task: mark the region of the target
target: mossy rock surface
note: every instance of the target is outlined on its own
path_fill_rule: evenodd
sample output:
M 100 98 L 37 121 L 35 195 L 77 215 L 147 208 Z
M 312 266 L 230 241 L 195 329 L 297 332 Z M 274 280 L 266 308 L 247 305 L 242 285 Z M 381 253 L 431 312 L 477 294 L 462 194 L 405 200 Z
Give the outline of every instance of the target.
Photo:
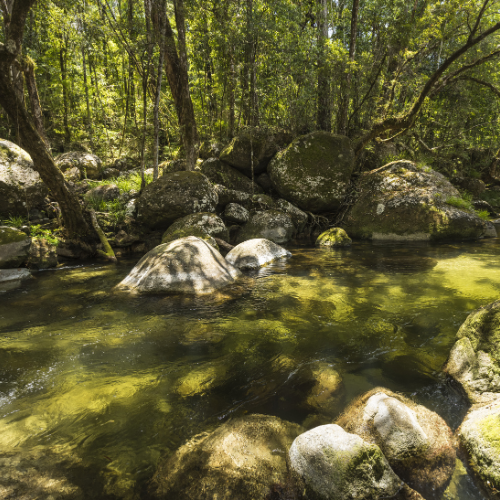
M 346 247 L 351 246 L 352 242 L 351 237 L 350 239 L 345 230 L 341 228 L 331 228 L 319 235 L 316 241 L 316 246 L 327 247 Z
M 175 231 L 185 230 L 191 227 L 194 227 L 211 236 L 220 238 L 226 241 L 229 241 L 229 233 L 222 219 L 213 213 L 202 212 L 198 213 L 192 214 L 177 220 L 168 228 L 164 235 L 164 236 Z
M 0 226 L 0 269 L 16 268 L 26 261 L 28 256 L 31 244 L 31 239 L 23 232 L 14 228 L 6 226 Z
M 193 236 L 201 239 L 205 241 L 218 251 L 220 250 L 214 238 L 202 230 L 194 226 L 188 226 L 182 228 L 176 229 L 172 231 L 168 230 L 163 234 L 161 243 L 163 244 L 171 242 L 175 240 L 190 236 Z
M 498 499 L 496 492 L 500 491 L 500 399 L 497 402 L 474 409 L 467 415 L 458 432 L 461 443 L 467 454 L 471 468 L 474 474 L 478 479 L 487 498 Z
M 252 177 L 252 151 L 253 153 L 253 175 L 257 176 L 265 171 L 271 158 L 279 151 L 291 142 L 292 136 L 284 131 L 254 127 L 248 127 L 240 132 L 222 152 L 219 157 L 222 161 L 227 163 L 237 169 L 248 177 Z
M 290 215 L 276 210 L 265 210 L 267 211 L 258 212 L 252 216 L 248 222 L 241 228 L 236 238 L 236 243 L 238 244 L 250 239 L 261 238 L 267 239 L 278 244 L 286 244 L 292 237 L 296 230 Z
M 461 387 L 470 403 L 486 403 L 500 399 L 500 300 L 499 300 L 480 308 L 470 314 L 460 328 L 457 334 L 458 339 L 451 351 L 444 371 L 455 380 Z
M 375 388 L 352 402 L 336 423 L 347 431 L 359 435 L 366 441 L 380 447 L 395 473 L 412 488 L 428 499 L 439 499 L 446 489 L 454 471 L 456 460 L 456 442 L 451 430 L 441 417 L 423 406 L 385 388 Z
M 346 229 L 351 237 L 384 241 L 431 241 L 454 240 L 474 240 L 489 234 L 489 226 L 472 211 L 467 211 L 451 205 L 446 201 L 460 199 L 461 195 L 443 175 L 427 167 L 420 168 L 413 162 L 403 160 L 394 162 L 388 166 L 363 174 L 358 184 L 358 197 L 346 221 Z
M 228 164 L 221 161 L 215 158 L 210 158 L 202 163 L 200 170 L 212 183 L 224 185 L 227 189 L 245 192 L 248 193 L 262 193 L 263 191 L 261 187 L 256 183 L 252 183 L 251 179 L 239 171 Z
M 154 482 L 157 498 L 175 498 L 179 500 L 206 500 L 210 499 L 227 500 L 263 500 L 275 484 L 285 483 L 287 476 L 286 453 L 293 441 L 303 430 L 299 425 L 284 421 L 276 417 L 263 415 L 252 415 L 232 420 L 222 425 L 212 432 L 197 435 L 176 451 L 172 457 L 160 463 Z
M 166 228 L 179 218 L 198 212 L 214 212 L 218 202 L 218 196 L 213 186 L 207 178 L 200 172 L 186 171 L 182 172 L 176 172 L 164 175 L 146 187 L 137 203 L 138 215 L 138 220 L 147 226 L 157 229 Z
M 80 170 L 82 177 L 90 179 L 99 179 L 103 172 L 103 164 L 99 157 L 90 153 L 73 151 L 61 154 L 55 160 L 56 166 L 63 172 L 69 169 L 76 167 Z
M 199 157 L 205 160 L 212 158 L 218 158 L 224 148 L 224 144 L 218 141 L 214 140 L 207 140 L 202 142 L 200 146 L 199 153 Z
M 347 190 L 354 165 L 354 154 L 351 142 L 348 137 L 330 134 L 326 132 L 318 131 L 295 139 L 287 148 L 277 154 L 269 164 L 268 171 L 272 184 L 280 196 L 304 210 L 317 213 L 333 211 L 339 208 Z
M 48 195 L 48 189 L 42 181 L 39 175 L 34 169 L 33 163 L 29 154 L 18 146 L 10 141 L 0 139 L 0 217 L 6 217 L 20 215 L 25 217 L 30 210 L 35 208 L 39 209 L 43 207 L 45 197 Z

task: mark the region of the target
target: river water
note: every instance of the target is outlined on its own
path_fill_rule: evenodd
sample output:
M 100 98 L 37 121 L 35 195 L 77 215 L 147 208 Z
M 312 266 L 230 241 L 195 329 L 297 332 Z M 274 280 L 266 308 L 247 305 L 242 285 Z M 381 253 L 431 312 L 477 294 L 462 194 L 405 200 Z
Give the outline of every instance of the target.
M 18 290 L 0 291 L 0 498 L 18 498 L 22 489 L 48 491 L 52 488 L 63 498 L 143 499 L 159 458 L 168 455 L 195 434 L 214 428 L 234 416 L 261 412 L 306 425 L 335 418 L 353 398 L 379 385 L 403 393 L 440 414 L 455 430 L 468 409 L 440 372 L 459 328 L 471 311 L 500 297 L 500 245 L 498 239 L 476 243 L 434 246 L 378 246 L 367 243 L 355 243 L 350 249 L 328 250 L 301 247 L 292 249 L 293 258 L 248 275 L 235 286 L 206 298 L 144 297 L 129 298 L 111 290 L 136 263 L 133 259 L 114 265 L 93 263 L 40 272 Z M 318 361 L 329 365 L 341 373 L 345 390 L 343 398 L 328 416 L 317 417 L 306 402 L 310 387 L 303 380 L 304 369 Z M 445 499 L 482 499 L 463 466 L 458 466 Z

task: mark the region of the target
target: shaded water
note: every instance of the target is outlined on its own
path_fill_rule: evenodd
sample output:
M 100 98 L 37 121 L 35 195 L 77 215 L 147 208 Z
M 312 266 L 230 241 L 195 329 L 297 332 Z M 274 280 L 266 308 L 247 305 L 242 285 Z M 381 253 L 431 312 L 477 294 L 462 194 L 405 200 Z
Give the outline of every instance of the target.
M 114 265 L 95 264 L 42 272 L 18 290 L 0 293 L 0 499 L 15 491 L 15 480 L 47 485 L 51 479 L 58 491 L 77 497 L 77 490 L 94 499 L 145 499 L 147 483 L 154 473 L 159 457 L 170 453 L 195 434 L 218 426 L 230 417 L 262 412 L 299 423 L 314 422 L 314 412 L 306 403 L 308 387 L 302 373 L 312 362 L 323 361 L 342 373 L 346 393 L 331 419 L 354 397 L 378 385 L 402 392 L 440 414 L 455 429 L 468 409 L 440 373 L 460 325 L 472 310 L 500 297 L 500 245 L 495 239 L 473 244 L 402 247 L 359 244 L 344 250 L 293 249 L 293 257 L 244 278 L 238 285 L 209 298 L 140 297 L 130 299 L 110 291 L 130 270 L 135 260 Z M 482 499 L 462 466 L 444 499 Z M 36 477 L 23 474 L 28 464 L 36 464 Z

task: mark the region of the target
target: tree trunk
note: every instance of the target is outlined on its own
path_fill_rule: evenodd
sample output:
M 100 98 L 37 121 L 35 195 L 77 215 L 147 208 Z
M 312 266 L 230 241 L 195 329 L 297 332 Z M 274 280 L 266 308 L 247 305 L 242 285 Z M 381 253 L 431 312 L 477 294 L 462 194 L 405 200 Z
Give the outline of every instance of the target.
M 71 135 L 68 118 L 69 113 L 68 98 L 68 83 L 66 71 L 66 63 L 65 59 L 66 51 L 66 43 L 63 36 L 61 36 L 60 41 L 60 45 L 59 58 L 61 75 L 62 85 L 63 99 L 64 113 L 63 117 L 64 129 L 65 133 L 64 138 L 65 146 L 69 145 L 71 141 Z
M 154 172 L 153 176 L 154 180 L 158 179 L 159 171 L 158 173 L 159 151 L 159 110 L 161 93 L 163 70 L 163 64 L 164 56 L 163 51 L 161 46 L 160 50 L 158 66 L 158 72 L 156 86 L 156 90 L 154 108 L 154 133 L 153 156 L 153 164 Z
M 87 78 L 86 57 L 85 51 L 85 47 L 82 47 L 82 54 L 83 76 L 85 93 L 86 103 L 86 110 L 87 114 L 86 119 L 86 124 L 89 136 L 89 139 L 93 150 L 93 132 L 91 115 L 90 106 L 89 91 Z
M 330 71 L 327 59 L 326 47 L 328 39 L 328 0 L 319 0 L 318 25 L 318 58 L 317 62 L 318 70 L 317 109 L 317 128 L 320 130 L 331 131 L 330 75 Z

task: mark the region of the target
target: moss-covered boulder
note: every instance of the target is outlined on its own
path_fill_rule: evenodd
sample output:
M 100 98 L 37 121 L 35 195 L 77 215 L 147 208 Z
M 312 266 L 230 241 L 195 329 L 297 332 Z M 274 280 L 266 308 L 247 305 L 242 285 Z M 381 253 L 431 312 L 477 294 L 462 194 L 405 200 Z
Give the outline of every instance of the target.
M 191 227 L 194 227 L 211 236 L 219 238 L 228 241 L 229 237 L 229 233 L 222 219 L 213 213 L 202 212 L 198 213 L 192 214 L 177 220 L 170 226 L 164 234 L 164 236 L 176 231 L 185 230 Z
M 440 416 L 424 407 L 400 395 L 383 388 L 375 388 L 354 401 L 336 422 L 347 431 L 361 436 L 364 440 L 380 447 L 396 474 L 412 488 L 427 498 L 439 498 L 446 488 L 452 476 L 456 460 L 456 451 L 455 440 L 449 427 Z
M 199 157 L 205 160 L 212 158 L 218 158 L 224 148 L 224 144 L 215 140 L 207 140 L 202 142 L 200 146 L 199 153 Z
M 199 295 L 210 294 L 222 287 L 232 284 L 241 275 L 240 271 L 232 266 L 211 246 L 205 241 L 193 236 L 190 236 L 159 245 L 145 255 L 130 272 L 125 279 L 117 285 L 116 289 L 139 294 L 190 294 Z
M 223 162 L 215 158 L 210 158 L 202 163 L 200 170 L 212 183 L 225 185 L 224 186 L 229 189 L 249 193 L 259 193 L 263 192 L 262 188 L 254 182 L 253 185 L 251 180 L 238 170 Z
M 101 177 L 104 169 L 100 158 L 95 155 L 85 152 L 68 152 L 60 155 L 54 160 L 59 169 L 63 172 L 72 168 L 76 167 L 80 170 L 82 177 L 90 179 L 97 179 Z
M 325 500 L 338 500 L 390 498 L 396 495 L 403 487 L 402 481 L 395 474 L 378 446 L 366 442 L 360 437 L 346 432 L 338 425 L 330 424 L 316 427 L 302 434 L 295 439 L 289 451 L 289 462 L 291 470 L 304 480 L 309 497 Z
M 240 132 L 222 152 L 219 158 L 224 162 L 232 166 L 244 174 L 248 177 L 252 177 L 252 152 L 253 154 L 253 166 L 254 176 L 257 176 L 265 171 L 271 158 L 291 141 L 291 136 L 286 132 L 255 127 L 248 127 Z
M 58 266 L 57 246 L 49 243 L 44 239 L 35 238 L 32 242 L 29 253 L 28 267 L 38 269 L 45 269 L 54 268 Z
M 225 220 L 234 223 L 238 224 L 242 224 L 247 223 L 250 217 L 250 213 L 247 209 L 240 205 L 236 203 L 229 203 L 225 208 L 224 212 L 224 216 Z
M 286 200 L 282 199 L 278 199 L 275 203 L 276 209 L 285 213 L 289 214 L 292 218 L 294 224 L 298 233 L 302 233 L 305 229 L 308 221 L 308 215 L 297 207 L 292 204 Z
M 291 257 L 291 253 L 270 240 L 261 238 L 248 240 L 234 247 L 226 256 L 226 260 L 231 264 L 239 269 L 257 269 L 278 259 Z
M 117 185 L 113 184 L 104 184 L 95 187 L 90 190 L 85 194 L 85 198 L 88 202 L 90 200 L 107 201 L 111 201 L 117 199 L 120 195 L 120 190 Z
M 21 215 L 25 217 L 28 211 L 34 208 L 41 208 L 44 203 L 44 199 L 48 194 L 48 190 L 38 174 L 33 167 L 33 163 L 28 153 L 15 144 L 9 141 L 0 139 L 0 216 L 3 217 Z
M 346 230 L 352 237 L 384 241 L 411 241 L 472 240 L 480 238 L 489 233 L 488 224 L 477 216 L 460 194 L 443 175 L 428 168 L 422 168 L 410 161 L 403 160 L 394 162 L 382 168 L 363 174 L 357 188 L 359 195 L 347 219 Z
M 352 242 L 345 230 L 341 228 L 330 228 L 319 235 L 316 241 L 316 246 L 325 247 L 346 247 L 351 246 Z
M 500 490 L 500 401 L 472 410 L 467 416 L 459 429 L 458 433 L 460 441 L 467 454 L 470 466 L 475 475 L 479 480 L 483 490 L 487 497 L 491 499 L 498 499 L 498 493 Z
M 268 172 L 274 187 L 280 196 L 293 203 L 303 210 L 319 213 L 338 209 L 345 196 L 354 165 L 354 154 L 350 139 L 344 136 L 333 135 L 326 132 L 318 131 L 295 139 L 287 148 L 277 154 L 268 167 Z
M 290 240 L 296 231 L 293 221 L 290 215 L 276 210 L 265 210 L 267 211 L 258 212 L 252 216 L 248 222 L 241 228 L 236 237 L 236 243 L 238 244 L 250 239 L 261 238 L 267 239 L 279 244 L 285 244 Z
M 470 403 L 485 403 L 500 399 L 500 299 L 471 313 L 458 331 L 457 335 L 458 339 L 452 349 L 444 371 L 455 380 L 463 390 Z
M 293 441 L 302 430 L 299 425 L 284 421 L 276 417 L 263 415 L 251 415 L 246 417 L 232 420 L 222 425 L 211 433 L 198 434 L 176 451 L 173 456 L 161 463 L 154 478 L 154 489 L 157 498 L 174 498 L 178 500 L 263 500 L 274 485 L 285 483 L 287 476 L 286 454 Z
M 162 237 L 161 244 L 169 243 L 176 240 L 190 236 L 196 237 L 201 239 L 209 244 L 218 251 L 220 250 L 218 245 L 214 238 L 199 228 L 194 226 L 189 226 L 181 228 L 171 231 L 167 230 Z
M 220 184 L 215 184 L 214 188 L 218 196 L 219 202 L 218 206 L 223 210 L 229 203 L 236 203 L 248 209 L 252 208 L 252 197 L 250 193 L 234 190 L 228 189 L 224 186 Z
M 158 229 L 166 228 L 179 218 L 198 212 L 214 212 L 218 202 L 218 196 L 213 186 L 207 178 L 199 172 L 186 171 L 184 172 L 176 172 L 164 175 L 146 187 L 137 202 L 138 220 L 147 226 Z
M 6 226 L 0 226 L 0 269 L 16 268 L 20 266 L 23 262 L 27 261 L 31 244 L 31 239 L 23 232 L 14 228 Z

